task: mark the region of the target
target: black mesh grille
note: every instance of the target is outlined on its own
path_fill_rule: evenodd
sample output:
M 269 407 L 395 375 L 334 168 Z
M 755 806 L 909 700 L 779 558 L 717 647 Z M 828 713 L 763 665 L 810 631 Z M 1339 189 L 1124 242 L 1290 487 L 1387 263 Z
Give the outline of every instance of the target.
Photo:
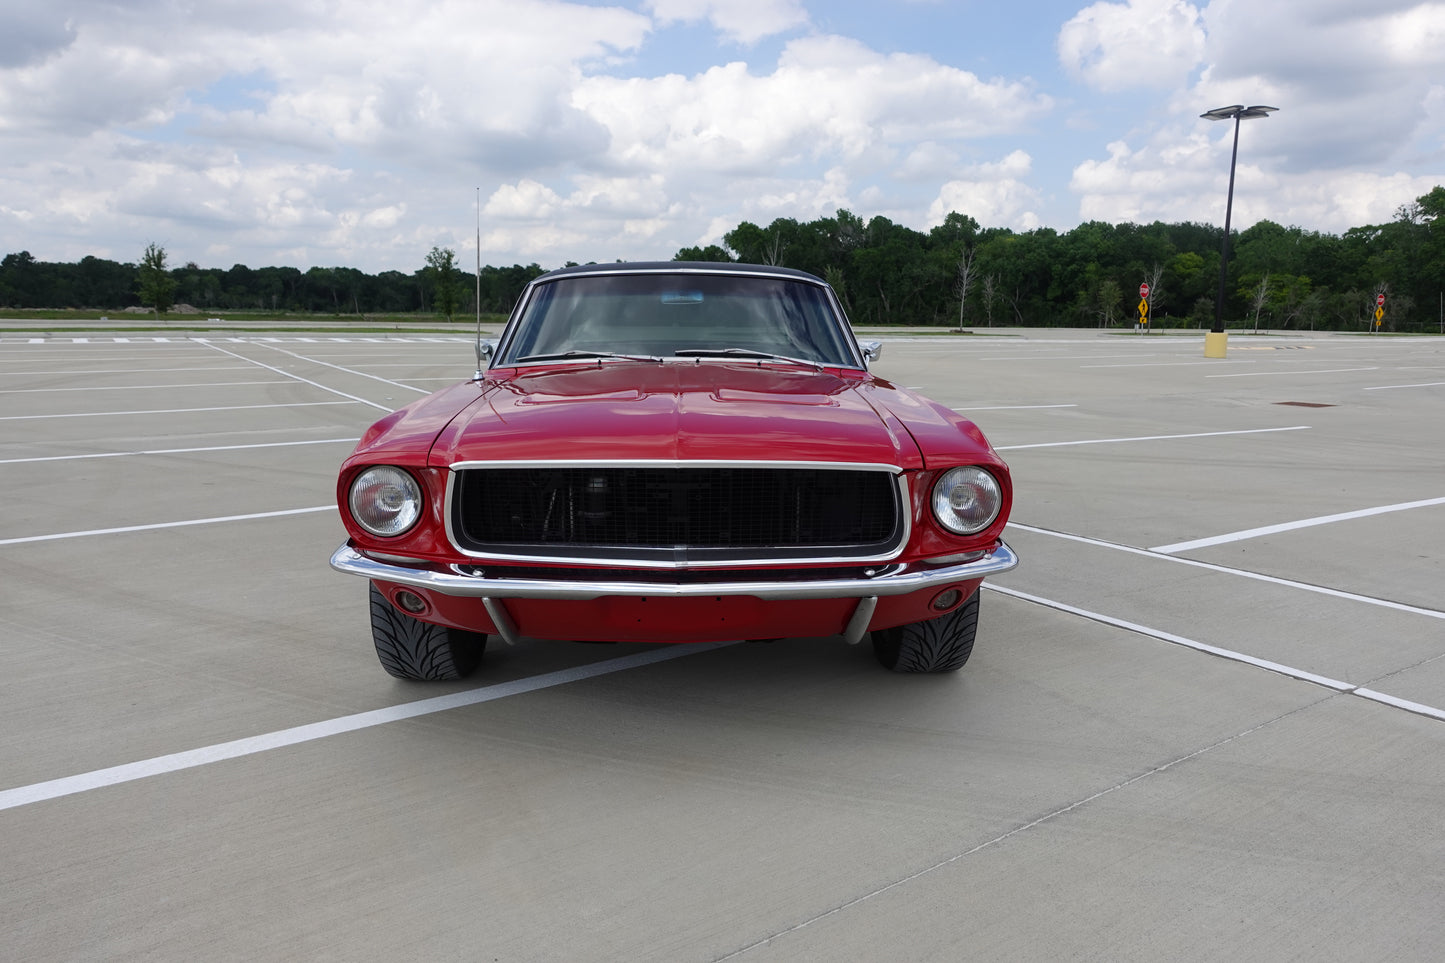
M 885 472 L 836 469 L 770 468 L 537 467 L 463 469 L 456 474 L 452 510 L 453 531 L 462 549 L 491 554 L 609 559 L 662 559 L 677 562 L 761 558 L 875 557 L 898 545 L 904 532 L 895 477 Z

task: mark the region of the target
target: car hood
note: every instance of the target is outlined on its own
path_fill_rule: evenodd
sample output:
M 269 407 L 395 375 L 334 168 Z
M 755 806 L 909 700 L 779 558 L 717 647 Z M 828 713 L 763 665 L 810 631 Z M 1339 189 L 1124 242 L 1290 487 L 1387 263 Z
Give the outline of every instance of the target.
M 593 365 L 504 371 L 487 383 L 482 399 L 459 412 L 438 435 L 429 462 L 441 468 L 462 461 L 525 460 L 635 460 L 823 461 L 921 467 L 919 450 L 908 430 L 886 407 L 871 405 L 861 389 L 878 384 L 866 375 L 833 373 L 761 363 L 704 360 L 694 363 L 606 362 Z

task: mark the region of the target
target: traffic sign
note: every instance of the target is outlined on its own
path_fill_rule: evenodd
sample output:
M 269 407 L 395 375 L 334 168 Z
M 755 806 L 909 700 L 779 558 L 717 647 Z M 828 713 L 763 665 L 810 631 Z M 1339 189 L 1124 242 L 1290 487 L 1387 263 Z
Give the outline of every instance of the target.
M 1150 292 L 1150 287 L 1148 283 L 1141 283 L 1139 290 L 1139 297 L 1147 299 Z
M 1377 306 L 1383 306 L 1386 300 L 1385 295 L 1382 293 L 1377 295 L 1376 302 Z
M 1138 312 L 1142 318 L 1147 318 L 1149 310 L 1149 306 L 1147 300 L 1141 300 L 1138 305 Z
M 1378 324 L 1382 319 L 1384 315 L 1383 307 L 1377 307 L 1375 314 L 1375 318 Z

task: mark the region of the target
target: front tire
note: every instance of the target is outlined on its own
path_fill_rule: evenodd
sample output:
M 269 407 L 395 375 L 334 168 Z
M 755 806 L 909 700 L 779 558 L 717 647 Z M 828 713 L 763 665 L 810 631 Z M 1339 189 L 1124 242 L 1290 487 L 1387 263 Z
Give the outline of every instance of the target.
M 429 681 L 447 681 L 463 679 L 475 670 L 485 650 L 487 635 L 450 628 L 423 622 L 395 608 L 373 582 L 369 587 L 371 626 L 378 659 L 387 673 L 399 679 Z
M 872 632 L 872 640 L 876 658 L 885 668 L 902 673 L 939 673 L 955 671 L 963 666 L 970 657 L 976 634 L 981 590 L 976 590 L 971 598 L 955 610 L 933 619 Z

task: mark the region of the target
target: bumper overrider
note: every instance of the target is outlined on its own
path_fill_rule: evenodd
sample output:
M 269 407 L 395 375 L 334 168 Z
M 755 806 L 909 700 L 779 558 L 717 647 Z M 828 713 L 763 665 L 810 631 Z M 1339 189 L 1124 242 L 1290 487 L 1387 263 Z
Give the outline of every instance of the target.
M 858 599 L 842 633 L 850 645 L 859 642 L 867 633 L 880 601 L 977 582 L 1017 567 L 1018 558 L 1002 539 L 988 549 L 942 560 L 875 565 L 863 577 L 777 580 L 670 582 L 607 580 L 605 570 L 597 570 L 597 580 L 502 577 L 489 576 L 481 564 L 449 565 L 421 562 L 410 564 L 372 557 L 345 543 L 330 558 L 331 567 L 336 571 L 445 597 L 480 600 L 500 636 L 511 644 L 521 636 L 503 600 L 529 600 L 593 602 L 600 599 L 628 598 L 720 601 L 725 598 L 750 598 L 770 602 Z

